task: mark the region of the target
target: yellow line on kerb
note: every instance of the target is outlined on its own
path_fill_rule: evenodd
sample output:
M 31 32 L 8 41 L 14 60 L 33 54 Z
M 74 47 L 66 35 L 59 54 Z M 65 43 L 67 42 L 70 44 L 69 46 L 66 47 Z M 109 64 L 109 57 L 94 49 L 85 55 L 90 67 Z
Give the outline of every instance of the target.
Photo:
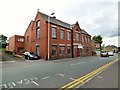
M 78 85 L 82 83 L 86 80 L 93 76 L 95 76 L 95 75 L 109 66 L 118 61 L 118 59 L 116 59 L 112 61 L 107 64 L 106 64 L 99 68 L 81 77 L 75 80 L 60 88 L 57 90 L 67 90 L 73 88 Z

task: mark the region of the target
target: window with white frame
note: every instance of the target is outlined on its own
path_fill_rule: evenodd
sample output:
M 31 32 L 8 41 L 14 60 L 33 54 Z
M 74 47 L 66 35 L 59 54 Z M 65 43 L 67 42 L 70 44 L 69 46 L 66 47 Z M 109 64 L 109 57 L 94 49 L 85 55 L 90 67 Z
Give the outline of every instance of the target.
M 56 32 L 56 28 L 54 27 L 52 27 L 52 38 L 57 38 Z
M 18 42 L 24 42 L 24 38 L 18 38 Z
M 76 41 L 80 41 L 79 33 L 76 33 Z
M 39 19 L 36 23 L 36 26 L 39 27 L 40 27 L 40 21 Z
M 64 39 L 64 30 L 60 30 L 60 38 L 63 39 Z
M 40 29 L 39 27 L 36 31 L 36 38 L 39 39 L 40 37 Z
M 71 32 L 67 32 L 67 40 L 70 40 L 71 36 Z
M 84 36 L 82 36 L 82 42 L 84 42 Z

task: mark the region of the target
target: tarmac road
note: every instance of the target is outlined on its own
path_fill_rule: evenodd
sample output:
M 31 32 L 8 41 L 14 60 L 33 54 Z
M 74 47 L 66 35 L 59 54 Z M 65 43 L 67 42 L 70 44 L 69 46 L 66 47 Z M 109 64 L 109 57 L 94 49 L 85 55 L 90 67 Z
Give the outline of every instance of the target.
M 118 56 L 117 54 L 111 57 L 105 57 L 93 56 L 77 58 L 67 59 L 61 59 L 54 61 L 39 61 L 41 60 L 33 61 L 29 61 L 17 62 L 19 61 L 12 62 L 2 63 L 2 83 L 0 86 L 0 87 L 7 88 L 59 88 L 65 85 L 70 82 L 75 80 L 80 77 L 102 66 L 109 62 L 113 61 L 114 59 L 118 58 Z M 109 78 L 111 78 L 110 76 Z

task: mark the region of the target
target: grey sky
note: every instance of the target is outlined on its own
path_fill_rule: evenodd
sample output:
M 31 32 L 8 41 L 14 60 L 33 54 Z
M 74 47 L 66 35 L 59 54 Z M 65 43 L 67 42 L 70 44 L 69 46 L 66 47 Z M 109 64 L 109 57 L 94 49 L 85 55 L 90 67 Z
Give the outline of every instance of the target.
M 4 0 L 0 1 L 0 12 L 1 10 L 0 19 L 0 27 L 1 33 L 9 37 L 15 34 L 24 35 L 24 33 L 29 24 L 30 21 L 34 19 L 37 12 L 38 7 L 39 9 L 39 11 L 49 15 L 54 11 L 56 18 L 71 24 L 74 24 L 77 20 L 79 23 L 81 28 L 86 30 L 87 32 L 93 36 L 93 35 L 97 35 L 101 34 L 102 35 L 104 39 L 104 43 L 107 45 L 110 44 L 114 44 L 116 45 L 118 41 L 115 37 L 118 35 L 118 0 L 76 0 L 34 0 Z M 113 37 L 115 39 L 113 43 L 107 42 L 108 40 L 109 39 Z

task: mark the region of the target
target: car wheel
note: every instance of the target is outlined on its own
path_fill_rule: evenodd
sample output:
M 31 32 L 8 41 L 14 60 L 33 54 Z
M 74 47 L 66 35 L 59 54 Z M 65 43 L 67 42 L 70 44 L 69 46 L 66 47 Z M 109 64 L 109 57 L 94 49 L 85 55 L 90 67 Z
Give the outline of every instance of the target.
M 30 57 L 28 55 L 27 59 L 30 60 Z

